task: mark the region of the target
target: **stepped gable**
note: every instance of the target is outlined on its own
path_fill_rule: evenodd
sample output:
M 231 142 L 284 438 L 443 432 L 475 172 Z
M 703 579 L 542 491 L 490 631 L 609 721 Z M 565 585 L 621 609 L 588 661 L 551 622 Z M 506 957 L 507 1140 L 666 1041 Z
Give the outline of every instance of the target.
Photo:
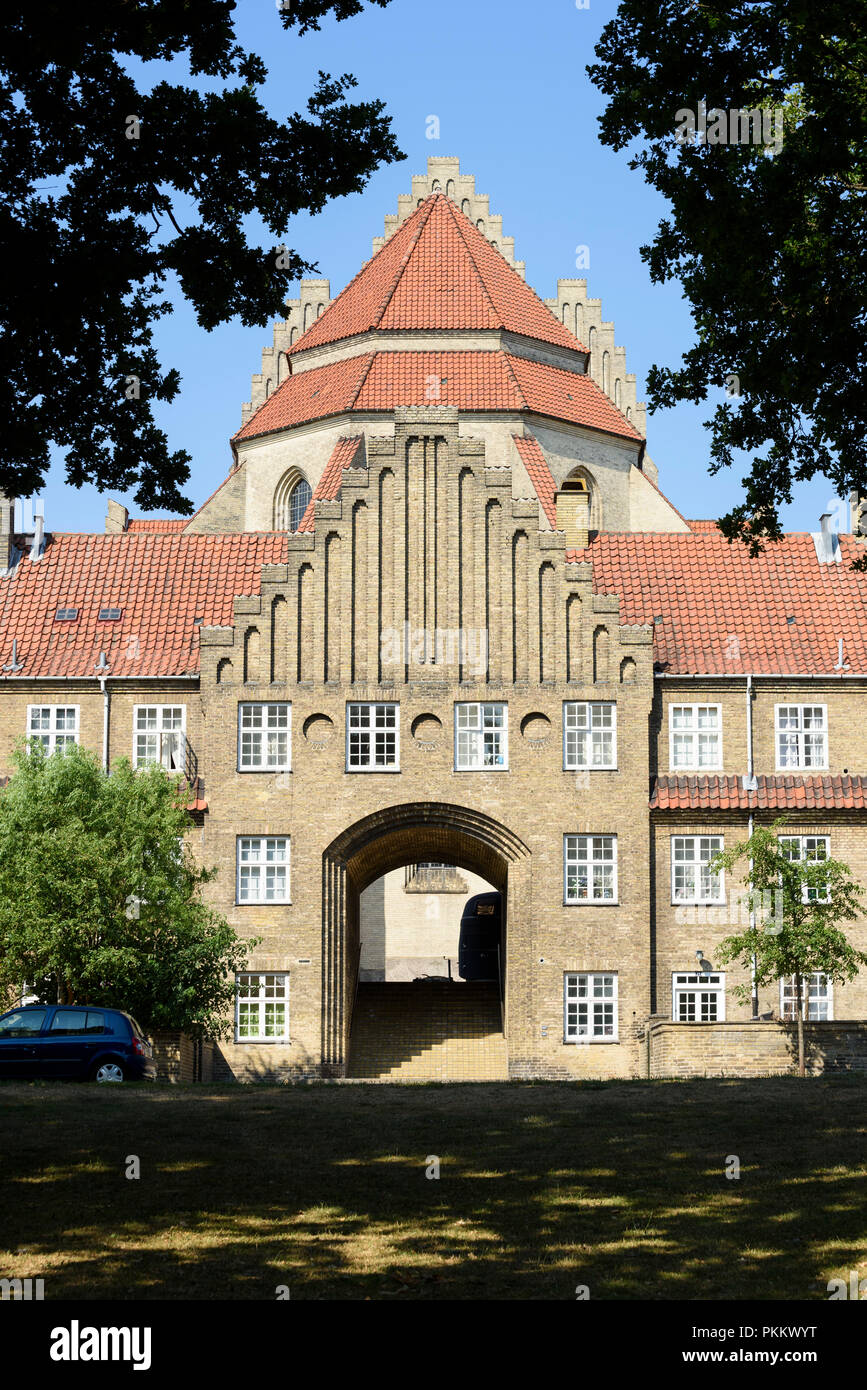
M 314 531 L 315 514 L 314 505 L 317 500 L 332 500 L 338 497 L 341 485 L 343 469 L 353 466 L 362 442 L 361 435 L 350 438 L 340 438 L 335 446 L 318 485 L 312 495 L 298 528 L 298 532 Z
M 442 193 L 433 193 L 420 205 L 290 349 L 289 356 L 376 329 L 397 331 L 454 330 L 505 330 L 579 352 L 587 351 L 456 205 Z

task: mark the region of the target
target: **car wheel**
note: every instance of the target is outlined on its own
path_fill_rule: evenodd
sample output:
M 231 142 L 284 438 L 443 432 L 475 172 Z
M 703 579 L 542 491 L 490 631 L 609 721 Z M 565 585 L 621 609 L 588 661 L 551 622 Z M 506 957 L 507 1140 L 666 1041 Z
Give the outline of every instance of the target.
M 92 1073 L 92 1079 L 98 1083 L 116 1083 L 126 1080 L 123 1066 L 117 1061 L 110 1060 L 97 1064 Z

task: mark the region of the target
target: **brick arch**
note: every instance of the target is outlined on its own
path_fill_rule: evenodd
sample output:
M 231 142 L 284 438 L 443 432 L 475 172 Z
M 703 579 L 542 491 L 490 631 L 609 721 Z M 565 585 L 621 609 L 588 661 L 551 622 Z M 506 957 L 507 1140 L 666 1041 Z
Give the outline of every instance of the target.
M 447 862 L 479 875 L 506 896 L 511 872 L 529 869 L 530 851 L 521 838 L 496 819 L 469 807 L 437 802 L 411 802 L 384 808 L 354 823 L 334 839 L 323 854 L 322 903 L 322 1067 L 324 1075 L 343 1076 L 348 1052 L 348 1035 L 358 967 L 359 899 L 363 889 L 389 871 L 420 860 Z

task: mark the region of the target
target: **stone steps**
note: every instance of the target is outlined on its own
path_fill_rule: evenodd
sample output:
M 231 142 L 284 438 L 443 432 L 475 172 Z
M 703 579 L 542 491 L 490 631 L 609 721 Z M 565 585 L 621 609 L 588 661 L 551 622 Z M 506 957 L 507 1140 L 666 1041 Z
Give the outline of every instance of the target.
M 487 1081 L 508 1080 L 506 1044 L 501 1025 L 497 985 L 421 981 L 412 983 L 360 984 L 354 1013 L 347 1076 L 355 1079 Z

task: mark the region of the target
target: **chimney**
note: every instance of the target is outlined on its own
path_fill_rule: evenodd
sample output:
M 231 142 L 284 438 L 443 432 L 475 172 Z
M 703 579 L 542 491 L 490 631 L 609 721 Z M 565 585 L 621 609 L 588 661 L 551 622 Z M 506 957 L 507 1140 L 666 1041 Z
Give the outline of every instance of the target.
M 585 548 L 589 544 L 590 496 L 586 483 L 583 479 L 573 480 L 569 478 L 556 496 L 556 518 L 557 530 L 565 533 L 566 549 Z
M 112 499 L 108 499 L 107 506 L 107 514 L 105 520 L 105 534 L 121 534 L 127 531 L 129 519 L 128 509 L 120 503 Z
M 44 553 L 45 547 L 44 516 L 38 513 L 34 519 L 34 535 L 32 544 L 30 550 L 29 557 L 31 562 L 38 561 Z
M 14 545 L 14 499 L 8 498 L 4 493 L 0 492 L 0 571 L 8 569 L 11 562 Z
M 831 526 L 832 516 L 830 512 L 824 512 L 820 518 L 820 532 L 813 535 L 818 561 L 825 564 L 836 563 L 841 560 L 841 553 L 838 539 Z

